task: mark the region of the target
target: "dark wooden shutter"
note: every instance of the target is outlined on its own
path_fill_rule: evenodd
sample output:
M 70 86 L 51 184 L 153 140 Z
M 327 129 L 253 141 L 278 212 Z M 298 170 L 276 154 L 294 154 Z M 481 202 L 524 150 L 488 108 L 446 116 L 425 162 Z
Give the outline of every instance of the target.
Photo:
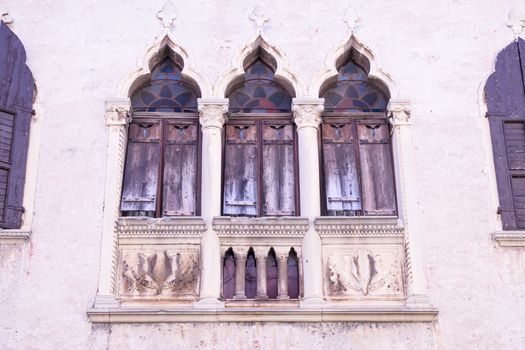
M 0 20 L 0 227 L 7 228 L 20 228 L 23 210 L 23 196 L 27 155 L 34 89 L 34 82 L 31 72 L 25 63 L 26 57 L 23 45 L 13 32 Z
M 359 151 L 360 157 L 360 166 L 362 183 L 363 205 L 364 215 L 392 215 L 396 214 L 396 207 L 393 165 L 388 124 L 386 120 L 364 120 L 358 122 Z
M 322 133 L 323 165 L 324 172 L 325 202 L 328 215 L 346 216 L 359 215 L 361 211 L 361 204 L 360 187 L 358 177 L 358 168 L 353 123 L 349 120 L 344 121 L 336 121 L 322 124 Z
M 264 199 L 263 210 L 263 216 L 283 216 L 287 215 L 291 216 L 295 215 L 295 188 L 294 165 L 294 133 L 293 124 L 289 122 L 274 122 L 264 121 L 262 125 L 263 143 L 262 176 L 262 191 Z
M 130 128 L 123 188 L 121 210 L 124 216 L 155 216 L 159 176 L 160 158 L 160 146 L 162 130 L 160 121 L 149 119 L 137 119 L 131 123 Z
M 164 148 L 165 155 L 164 160 L 163 189 L 163 215 L 186 216 L 191 216 L 196 215 L 197 191 L 198 132 L 198 128 L 197 121 L 190 121 L 186 122 L 174 120 L 166 121 L 166 142 Z
M 223 206 L 223 214 L 234 216 L 257 216 L 258 208 L 258 191 L 257 187 L 258 179 L 258 165 L 257 130 L 256 123 L 245 122 L 247 123 L 226 124 L 226 139 L 224 167 L 224 183 Z
M 523 76 L 525 59 L 525 42 L 521 38 L 508 46 L 498 54 L 495 72 L 489 77 L 485 89 L 485 97 L 487 102 L 489 123 L 491 134 L 499 199 L 499 205 L 504 230 L 521 229 L 525 228 L 525 93 Z

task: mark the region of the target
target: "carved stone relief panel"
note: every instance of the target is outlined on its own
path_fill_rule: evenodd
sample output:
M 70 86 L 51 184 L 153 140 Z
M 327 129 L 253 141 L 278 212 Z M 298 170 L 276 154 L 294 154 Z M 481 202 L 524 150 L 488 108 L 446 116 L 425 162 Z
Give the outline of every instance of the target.
M 151 247 L 145 249 L 128 247 L 120 250 L 119 271 L 119 296 L 123 299 L 142 299 L 169 300 L 173 299 L 186 300 L 194 300 L 198 297 L 199 277 L 199 251 L 198 246 L 161 246 Z
M 360 245 L 332 246 L 324 246 L 324 253 L 325 293 L 331 299 L 361 299 L 365 298 L 374 299 L 398 299 L 404 297 L 402 261 L 403 263 L 403 253 L 401 245 L 379 245 L 364 244 Z

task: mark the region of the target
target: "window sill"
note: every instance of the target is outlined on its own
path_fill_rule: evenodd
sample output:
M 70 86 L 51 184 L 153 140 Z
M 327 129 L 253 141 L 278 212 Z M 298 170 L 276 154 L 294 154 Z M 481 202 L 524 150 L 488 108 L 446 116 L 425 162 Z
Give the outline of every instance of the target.
M 29 240 L 31 236 L 31 230 L 23 229 L 0 229 L 0 244 L 10 244 L 21 243 Z
M 316 230 L 323 240 L 330 240 L 353 239 L 370 243 L 397 243 L 402 242 L 404 234 L 404 227 L 401 219 L 393 216 L 384 217 L 370 216 L 364 216 L 360 217 L 317 217 L 314 222 Z
M 166 217 L 160 218 L 138 217 L 121 217 L 118 219 L 117 230 L 120 244 L 165 244 L 176 243 L 182 240 L 186 242 L 194 240 L 200 243 L 200 238 L 206 229 L 205 221 L 200 217 Z
M 525 231 L 519 230 L 521 231 L 497 231 L 492 234 L 494 240 L 502 247 L 525 247 Z
M 191 307 L 181 307 L 145 308 L 137 307 L 99 308 L 91 308 L 86 312 L 92 323 L 148 323 L 171 322 L 296 322 L 432 322 L 436 320 L 438 312 L 434 307 L 415 307 L 397 306 L 395 307 L 336 307 L 314 308 L 299 308 L 295 307 L 283 308 L 266 308 L 262 307 L 221 309 L 195 309 Z
M 302 237 L 308 230 L 308 219 L 301 217 L 262 217 L 258 218 L 238 217 L 215 217 L 213 220 L 213 227 L 219 237 L 241 236 L 244 237 L 257 237 L 261 236 L 268 237 Z

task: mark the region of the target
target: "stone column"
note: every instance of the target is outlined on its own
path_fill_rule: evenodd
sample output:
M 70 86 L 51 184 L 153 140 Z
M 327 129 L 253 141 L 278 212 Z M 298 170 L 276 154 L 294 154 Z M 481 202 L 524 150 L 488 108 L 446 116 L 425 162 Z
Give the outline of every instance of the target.
M 301 200 L 301 216 L 309 218 L 309 228 L 303 240 L 302 253 L 304 296 L 300 307 L 320 307 L 324 304 L 322 288 L 322 248 L 320 236 L 315 230 L 314 225 L 315 218 L 320 215 L 320 196 L 318 131 L 321 120 L 321 113 L 324 108 L 324 99 L 315 98 L 309 99 L 300 99 L 294 98 L 292 107 L 295 123 L 297 127 L 299 151 L 300 196 Z
M 288 290 L 288 256 L 287 252 L 278 252 L 277 261 L 278 259 L 278 287 L 279 293 L 277 298 L 282 300 L 289 299 Z
M 202 217 L 206 224 L 207 228 L 203 235 L 201 243 L 201 273 L 200 300 L 193 305 L 198 308 L 224 308 L 224 303 L 220 301 L 221 277 L 220 241 L 212 226 L 213 217 L 221 214 L 221 189 L 222 167 L 222 131 L 228 109 L 228 99 L 199 99 L 198 107 L 202 129 L 202 152 L 201 213 Z
M 241 252 L 236 254 L 236 266 L 235 279 L 236 279 L 234 299 L 239 300 L 246 300 L 245 289 L 245 282 L 246 260 L 246 252 Z
M 411 113 L 410 102 L 406 101 L 391 101 L 388 106 L 390 121 L 393 126 L 394 130 L 392 142 L 393 148 L 394 158 L 396 162 L 396 186 L 400 203 L 398 203 L 400 217 L 403 221 L 404 229 L 405 271 L 407 290 L 407 306 L 428 306 L 428 300 L 426 294 L 426 281 L 422 259 L 419 231 L 417 199 L 418 194 L 415 184 L 417 183 L 411 131 Z
M 257 279 L 257 292 L 256 299 L 268 299 L 267 292 L 266 274 L 267 262 L 267 254 L 256 254 Z
M 108 136 L 105 184 L 104 206 L 101 247 L 99 280 L 97 293 L 94 305 L 95 308 L 103 308 L 118 307 L 119 305 L 115 297 L 116 271 L 117 267 L 118 245 L 116 226 L 119 215 L 121 194 L 127 141 L 127 135 L 128 125 L 131 120 L 130 115 L 130 99 L 106 100 L 106 108 L 105 119 L 108 130 Z

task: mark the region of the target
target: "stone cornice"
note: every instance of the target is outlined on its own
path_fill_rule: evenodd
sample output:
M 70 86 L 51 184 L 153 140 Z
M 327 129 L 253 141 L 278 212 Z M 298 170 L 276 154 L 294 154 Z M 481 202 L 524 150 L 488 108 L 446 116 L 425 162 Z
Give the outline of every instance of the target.
M 317 128 L 321 122 L 321 114 L 324 109 L 324 98 L 315 98 L 303 99 L 293 98 L 292 109 L 294 116 L 294 121 L 299 131 L 302 128 L 308 127 Z
M 206 229 L 206 226 L 202 218 L 194 217 L 168 217 L 156 219 L 155 218 L 137 217 L 129 218 L 123 217 L 118 219 L 117 230 L 119 238 L 130 237 L 142 238 L 153 237 L 158 237 L 167 236 L 165 237 L 182 236 L 187 237 L 196 236 L 200 237 Z
M 390 101 L 388 105 L 388 115 L 393 126 L 411 125 L 411 101 Z
M 219 98 L 213 99 L 198 99 L 198 107 L 200 124 L 201 124 L 204 131 L 207 128 L 222 128 L 227 119 L 226 115 L 228 111 L 228 99 Z
M 320 217 L 315 219 L 315 228 L 321 237 L 338 236 L 392 236 L 403 237 L 404 231 L 404 227 L 398 223 L 398 219 L 395 217 L 360 217 L 352 218 L 330 217 Z
M 525 231 L 501 231 L 493 233 L 493 239 L 502 247 L 525 247 Z
M 0 244 L 5 243 L 16 243 L 25 241 L 30 239 L 31 235 L 31 231 L 29 230 L 17 229 L 6 229 L 4 230 L 0 230 Z
M 242 218 L 220 217 L 213 218 L 213 228 L 217 233 L 219 237 L 227 237 L 231 236 L 242 237 L 301 237 L 308 231 L 308 222 L 307 218 L 293 217 L 265 218 Z
M 105 120 L 107 126 L 120 126 L 127 125 L 131 120 L 130 116 L 130 112 L 131 104 L 129 99 L 116 99 L 112 100 L 107 100 L 105 103 Z
M 434 322 L 437 318 L 438 310 L 432 307 L 410 308 L 405 306 L 391 307 L 374 307 L 334 307 L 305 309 L 293 307 L 237 307 L 229 309 L 195 309 L 191 307 L 130 307 L 108 308 L 91 308 L 86 312 L 92 323 L 147 323 L 170 322 Z

